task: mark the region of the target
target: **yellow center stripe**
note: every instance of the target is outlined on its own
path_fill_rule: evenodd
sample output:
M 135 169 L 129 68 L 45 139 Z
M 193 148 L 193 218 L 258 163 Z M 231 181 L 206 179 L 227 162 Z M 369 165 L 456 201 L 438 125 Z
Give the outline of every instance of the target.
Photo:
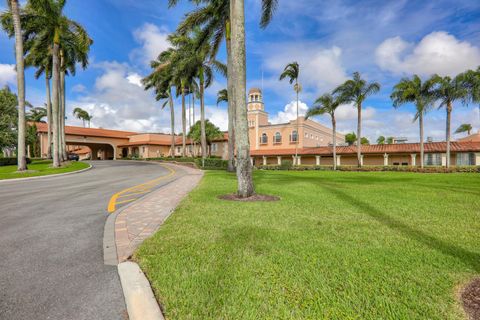
M 160 177 L 132 187 L 130 187 L 114 194 L 110 199 L 107 207 L 108 213 L 113 213 L 116 209 L 116 205 L 119 204 L 129 202 L 136 200 L 137 199 L 130 199 L 121 201 L 117 201 L 119 197 L 123 197 L 138 194 L 143 194 L 149 191 L 150 188 L 154 187 L 157 183 L 174 175 L 176 171 L 168 166 L 160 165 L 165 168 L 169 171 L 169 174 Z

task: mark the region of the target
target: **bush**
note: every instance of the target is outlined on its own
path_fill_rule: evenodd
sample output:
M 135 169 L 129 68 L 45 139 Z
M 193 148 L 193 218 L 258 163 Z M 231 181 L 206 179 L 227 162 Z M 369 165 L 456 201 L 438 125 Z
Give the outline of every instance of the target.
M 19 164 L 17 162 L 17 158 L 15 157 L 9 157 L 7 158 L 0 158 L 0 166 L 4 166 L 15 165 Z M 31 162 L 31 159 L 29 158 L 26 159 L 27 163 L 28 164 L 32 163 Z
M 226 170 L 228 165 L 228 161 L 217 158 L 208 158 L 204 159 L 198 158 L 194 160 L 196 164 L 199 168 L 205 169 L 220 170 Z
M 464 172 L 469 173 L 480 173 L 480 166 L 454 166 L 450 168 L 435 166 L 427 166 L 423 168 L 414 166 L 365 166 L 361 167 L 353 166 L 337 166 L 337 171 L 346 171 L 369 172 L 385 172 L 389 171 L 396 172 L 407 172 L 430 173 L 460 173 Z M 298 171 L 313 170 L 333 170 L 333 166 L 298 165 L 300 166 L 284 166 L 282 161 L 282 165 L 273 165 L 259 166 L 258 169 L 265 170 L 294 170 Z

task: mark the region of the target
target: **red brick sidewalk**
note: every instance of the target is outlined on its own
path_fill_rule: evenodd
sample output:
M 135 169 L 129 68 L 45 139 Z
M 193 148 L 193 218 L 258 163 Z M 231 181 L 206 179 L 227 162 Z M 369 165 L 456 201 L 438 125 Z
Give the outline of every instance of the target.
M 134 251 L 144 240 L 152 235 L 170 215 L 182 199 L 197 185 L 203 176 L 203 171 L 178 165 L 164 164 L 177 171 L 176 175 L 181 177 L 151 193 L 142 199 L 121 211 L 118 215 L 115 222 L 115 239 L 118 261 L 120 263 L 126 260 L 132 255 Z

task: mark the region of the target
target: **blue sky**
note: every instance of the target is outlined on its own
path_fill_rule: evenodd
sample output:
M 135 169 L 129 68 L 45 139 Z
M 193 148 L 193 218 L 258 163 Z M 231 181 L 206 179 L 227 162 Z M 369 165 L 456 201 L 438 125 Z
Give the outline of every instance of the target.
M 367 100 L 364 106 L 364 133 L 373 140 L 380 135 L 407 136 L 411 142 L 419 139 L 417 125 L 413 123 L 413 106 L 406 106 L 394 111 L 389 96 L 393 85 L 402 77 L 417 73 L 424 78 L 435 72 L 444 75 L 452 75 L 480 65 L 480 2 L 463 0 L 407 1 L 367 1 L 313 0 L 293 1 L 281 0 L 273 21 L 265 30 L 259 29 L 260 0 L 246 0 L 247 68 L 247 86 L 263 87 L 265 106 L 272 122 L 284 122 L 292 118 L 295 110 L 294 93 L 288 82 L 278 82 L 278 77 L 285 64 L 295 60 L 300 63 L 301 73 L 300 80 L 304 89 L 301 95 L 301 111 L 306 110 L 319 95 L 329 91 L 349 77 L 353 71 L 359 71 L 365 78 L 382 84 L 381 92 Z M 150 92 L 145 92 L 139 85 L 139 79 L 148 73 L 148 62 L 161 51 L 168 48 L 167 35 L 174 30 L 184 14 L 193 8 L 186 1 L 169 10 L 165 0 L 69 0 L 65 10 L 66 15 L 84 25 L 94 40 L 89 67 L 86 71 L 79 71 L 76 76 L 67 78 L 67 112 L 69 124 L 81 124 L 70 115 L 73 108 L 79 106 L 93 113 L 93 125 L 99 127 L 155 132 L 169 132 L 169 113 L 161 108 Z M 0 86 L 8 84 L 15 88 L 13 42 L 0 32 Z M 215 105 L 215 93 L 225 86 L 225 79 L 219 76 L 206 94 L 207 116 L 222 129 L 226 129 L 226 107 Z M 453 128 L 466 121 L 476 128 L 480 128 L 478 107 L 457 105 L 454 112 Z M 426 117 L 426 133 L 438 140 L 444 137 L 445 111 L 433 111 Z M 27 72 L 27 99 L 38 106 L 44 103 L 44 79 L 33 79 L 33 69 Z M 356 110 L 347 104 L 338 110 L 338 127 L 343 132 L 355 130 Z M 330 119 L 320 117 L 318 121 L 328 124 Z M 225 60 L 224 49 L 218 59 Z M 179 115 L 176 128 L 180 128 Z

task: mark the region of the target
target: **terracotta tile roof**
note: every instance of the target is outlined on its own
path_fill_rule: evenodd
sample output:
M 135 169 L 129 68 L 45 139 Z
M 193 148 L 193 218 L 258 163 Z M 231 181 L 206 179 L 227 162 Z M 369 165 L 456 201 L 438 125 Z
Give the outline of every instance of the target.
M 382 154 L 386 153 L 390 154 L 399 153 L 420 153 L 420 143 L 409 143 L 407 144 L 395 144 L 373 145 L 368 145 L 362 146 L 361 150 L 362 154 Z M 451 141 L 451 152 L 480 152 L 480 142 L 469 142 Z M 295 149 L 292 148 L 288 149 L 251 150 L 251 155 L 255 156 L 268 155 L 292 155 L 295 153 Z M 333 147 L 318 147 L 316 148 L 303 148 L 298 150 L 298 155 L 331 155 Z M 426 153 L 435 153 L 446 152 L 446 142 L 424 143 L 424 149 Z M 339 155 L 356 154 L 357 150 L 356 146 L 341 146 L 337 148 L 337 154 Z
M 92 128 L 87 128 L 72 126 L 65 126 L 65 133 L 69 135 L 88 136 L 102 137 L 115 138 L 124 138 L 128 139 L 129 136 L 136 135 L 136 132 L 123 131 L 106 129 Z M 36 122 L 37 132 L 41 132 L 45 133 L 48 129 L 48 125 L 45 123 Z
M 166 143 L 166 142 L 145 141 L 144 141 L 138 141 L 134 142 L 130 142 L 123 144 L 118 145 L 118 147 L 137 146 L 153 145 L 156 146 L 170 146 L 171 144 L 171 142 Z

